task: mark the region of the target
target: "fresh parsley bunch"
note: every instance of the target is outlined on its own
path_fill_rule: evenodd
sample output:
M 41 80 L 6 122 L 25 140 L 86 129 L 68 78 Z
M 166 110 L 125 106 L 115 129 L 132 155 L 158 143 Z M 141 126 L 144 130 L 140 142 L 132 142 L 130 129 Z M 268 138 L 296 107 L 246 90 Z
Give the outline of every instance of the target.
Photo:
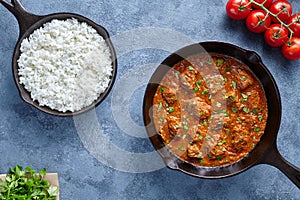
M 31 169 L 30 167 L 26 167 L 26 170 L 23 171 L 22 167 L 17 165 L 15 168 L 10 168 L 10 174 L 6 174 L 6 181 L 2 181 L 0 178 L 0 200 L 55 200 L 58 193 L 58 188 L 49 184 L 49 182 L 43 179 L 47 172 L 45 168 L 43 169 L 37 174 L 35 170 Z

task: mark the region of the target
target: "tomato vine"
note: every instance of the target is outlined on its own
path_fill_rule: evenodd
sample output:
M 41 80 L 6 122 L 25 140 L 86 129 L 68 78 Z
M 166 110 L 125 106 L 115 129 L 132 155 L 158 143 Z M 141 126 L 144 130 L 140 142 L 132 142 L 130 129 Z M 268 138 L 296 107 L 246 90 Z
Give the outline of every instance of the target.
M 273 2 L 273 0 L 229 0 L 226 5 L 226 11 L 229 17 L 235 20 L 246 20 L 246 26 L 251 32 L 258 33 L 264 33 L 264 38 L 267 44 L 272 47 L 282 47 L 282 52 L 285 57 L 290 60 L 296 60 L 300 59 L 300 13 L 292 15 L 292 7 L 291 3 L 286 0 L 277 0 Z

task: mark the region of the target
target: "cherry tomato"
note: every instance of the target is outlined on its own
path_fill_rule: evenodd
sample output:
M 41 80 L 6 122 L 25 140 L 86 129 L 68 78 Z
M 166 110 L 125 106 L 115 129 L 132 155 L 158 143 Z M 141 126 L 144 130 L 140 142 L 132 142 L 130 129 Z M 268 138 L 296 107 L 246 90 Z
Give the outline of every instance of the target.
M 227 15 L 231 18 L 235 20 L 241 20 L 246 18 L 250 12 L 251 8 L 251 3 L 249 3 L 249 0 L 229 0 L 226 5 L 226 9 Z
M 300 13 L 299 13 L 292 15 L 289 19 L 287 23 L 292 31 L 294 32 L 294 36 L 299 37 L 300 37 Z
M 298 37 L 292 37 L 290 41 L 284 45 L 283 44 L 282 50 L 282 54 L 283 52 L 284 57 L 290 60 L 296 60 L 300 59 L 300 38 Z
M 273 0 L 254 0 L 255 2 L 260 3 L 260 4 L 265 3 L 263 5 L 265 6 L 263 7 L 269 8 L 273 2 Z M 260 9 L 260 7 L 254 4 L 251 6 L 256 9 Z
M 246 27 L 252 32 L 257 33 L 261 33 L 265 31 L 270 25 L 271 23 L 271 19 L 270 17 L 265 11 L 261 10 L 253 10 L 255 11 L 251 11 L 249 15 L 247 16 L 246 21 Z
M 279 47 L 286 43 L 287 43 L 288 39 L 288 33 L 289 35 L 288 29 L 283 26 L 280 24 L 273 24 L 265 31 L 264 36 L 264 38 L 267 44 L 272 47 Z
M 277 0 L 271 5 L 269 9 L 273 14 L 277 15 L 279 19 L 283 22 L 285 22 L 289 19 L 292 14 L 292 4 L 285 0 Z M 279 23 L 279 22 L 276 18 L 272 16 L 271 18 L 273 23 Z

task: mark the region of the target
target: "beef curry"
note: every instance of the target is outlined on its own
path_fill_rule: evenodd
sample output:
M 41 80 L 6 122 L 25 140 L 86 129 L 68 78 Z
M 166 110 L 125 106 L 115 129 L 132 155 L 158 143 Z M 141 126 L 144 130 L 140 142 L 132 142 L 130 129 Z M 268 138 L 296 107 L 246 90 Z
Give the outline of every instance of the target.
M 256 76 L 251 71 L 247 66 L 234 58 L 216 53 L 200 53 L 184 59 L 173 66 L 164 76 L 158 87 L 153 100 L 153 118 L 156 129 L 162 138 L 166 146 L 170 149 L 173 154 L 190 163 L 201 166 L 212 167 L 228 165 L 237 162 L 243 158 L 256 146 L 264 132 L 266 125 L 268 111 L 267 102 L 263 88 Z

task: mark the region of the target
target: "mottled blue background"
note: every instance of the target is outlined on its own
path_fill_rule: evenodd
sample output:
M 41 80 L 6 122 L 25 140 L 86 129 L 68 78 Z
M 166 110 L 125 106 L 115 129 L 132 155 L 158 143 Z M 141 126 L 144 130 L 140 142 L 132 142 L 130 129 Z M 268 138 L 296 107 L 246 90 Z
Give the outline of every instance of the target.
M 11 59 L 18 36 L 18 25 L 14 17 L 4 7 L 0 6 L 0 128 L 0 173 L 6 173 L 9 168 L 18 164 L 24 166 L 30 165 L 35 169 L 47 168 L 51 172 L 58 172 L 59 176 L 61 199 L 65 200 L 128 199 L 165 199 L 300 199 L 300 190 L 284 175 L 274 167 L 266 165 L 256 166 L 245 172 L 236 176 L 219 180 L 209 180 L 194 178 L 182 173 L 165 168 L 153 172 L 136 174 L 122 172 L 108 167 L 93 157 L 83 145 L 78 135 L 72 118 L 59 118 L 47 115 L 28 105 L 21 100 L 13 80 L 11 65 Z M 44 15 L 56 12 L 73 12 L 86 16 L 107 28 L 112 37 L 133 29 L 150 27 L 165 28 L 178 32 L 190 38 L 195 42 L 214 40 L 229 42 L 254 51 L 260 54 L 264 62 L 273 75 L 279 87 L 283 105 L 283 111 L 282 122 L 277 141 L 280 152 L 286 159 L 297 166 L 300 166 L 300 128 L 299 124 L 300 98 L 300 61 L 291 62 L 284 59 L 279 49 L 271 48 L 264 43 L 262 35 L 258 35 L 251 33 L 246 29 L 243 21 L 232 21 L 226 16 L 225 9 L 226 0 L 215 0 L 211 1 L 201 0 L 153 0 L 149 2 L 138 0 L 108 0 L 104 1 L 86 0 L 47 0 L 22 0 L 23 5 L 34 14 Z M 148 139 L 143 139 L 130 136 L 118 128 L 111 111 L 112 94 L 96 110 L 98 119 L 101 123 L 106 135 L 112 143 L 127 151 L 136 152 L 148 152 L 154 151 Z M 116 84 L 124 74 L 136 67 L 151 63 L 161 63 L 171 52 L 155 49 L 140 49 L 119 56 L 119 70 Z M 142 101 L 145 85 L 133 92 L 130 104 L 130 116 L 137 125 L 142 125 Z M 291 0 L 295 12 L 300 12 L 300 5 L 298 0 Z M 116 49 L 122 49 L 122 43 L 114 39 Z M 149 79 L 152 74 L 146 74 Z

